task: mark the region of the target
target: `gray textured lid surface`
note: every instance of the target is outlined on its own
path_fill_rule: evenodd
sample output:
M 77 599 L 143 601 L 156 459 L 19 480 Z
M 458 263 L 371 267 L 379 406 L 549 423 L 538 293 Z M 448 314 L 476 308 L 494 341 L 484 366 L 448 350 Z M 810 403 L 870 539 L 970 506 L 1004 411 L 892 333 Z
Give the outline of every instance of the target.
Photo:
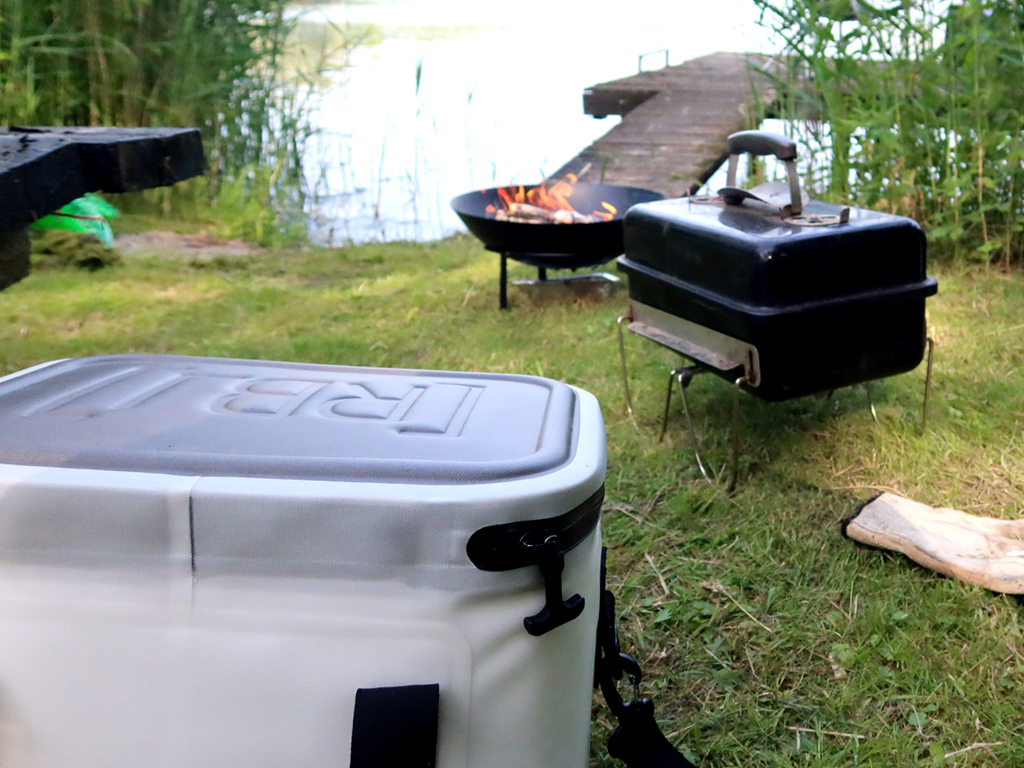
M 0 463 L 194 475 L 362 481 L 457 483 L 508 480 L 551 471 L 571 461 L 576 437 L 576 395 L 568 386 L 551 380 L 515 375 L 411 371 L 189 357 L 128 355 L 65 360 L 0 382 Z

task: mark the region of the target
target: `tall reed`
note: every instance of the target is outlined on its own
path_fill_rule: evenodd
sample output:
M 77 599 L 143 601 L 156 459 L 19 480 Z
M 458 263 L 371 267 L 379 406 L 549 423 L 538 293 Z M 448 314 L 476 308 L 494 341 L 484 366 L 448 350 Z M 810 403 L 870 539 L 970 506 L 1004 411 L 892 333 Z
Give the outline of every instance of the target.
M 761 11 L 761 21 L 786 41 L 779 74 L 787 117 L 812 121 L 800 123 L 805 141 L 831 160 L 816 167 L 811 183 L 819 194 L 915 217 L 925 225 L 935 253 L 1008 265 L 1024 257 L 1024 43 L 1024 4 L 1015 0 L 965 0 L 959 4 L 925 0 L 903 0 L 899 3 L 840 0 L 753 0 Z
M 234 187 L 230 194 L 254 197 L 261 209 L 302 195 L 302 154 L 310 130 L 310 82 L 283 67 L 288 36 L 297 22 L 286 15 L 287 0 L 0 0 L 0 120 L 9 124 L 131 126 L 195 126 L 203 129 L 211 171 L 206 183 L 188 188 L 206 200 L 218 200 L 225 184 Z

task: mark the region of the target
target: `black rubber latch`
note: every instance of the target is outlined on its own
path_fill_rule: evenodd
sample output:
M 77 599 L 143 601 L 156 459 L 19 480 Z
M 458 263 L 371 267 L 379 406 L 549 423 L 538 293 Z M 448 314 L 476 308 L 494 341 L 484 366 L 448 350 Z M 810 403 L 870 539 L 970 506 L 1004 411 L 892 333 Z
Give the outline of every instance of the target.
M 576 507 L 558 517 L 518 521 L 488 526 L 475 531 L 470 537 L 466 549 L 469 559 L 478 569 L 486 571 L 506 571 L 540 564 L 555 554 L 564 554 L 573 549 L 593 531 L 599 522 L 604 494 L 604 485 Z M 552 536 L 557 537 L 552 547 Z
M 544 580 L 545 590 L 545 604 L 541 611 L 524 619 L 524 625 L 528 633 L 533 636 L 540 636 L 577 618 L 585 609 L 585 599 L 578 593 L 563 601 L 561 575 L 564 569 L 564 555 L 557 554 L 540 563 L 540 569 Z
M 476 567 L 485 571 L 503 571 L 539 565 L 544 582 L 546 604 L 537 614 L 524 618 L 524 625 L 528 633 L 534 636 L 540 636 L 579 617 L 585 608 L 585 600 L 579 593 L 563 600 L 562 593 L 562 573 L 564 569 L 564 556 L 586 538 L 597 527 L 605 490 L 603 486 L 572 510 L 558 517 L 514 522 L 490 526 L 477 530 L 467 542 L 467 555 Z
M 439 684 L 394 687 L 364 688 L 357 689 L 352 734 L 350 768 L 435 768 L 436 762 L 439 702 Z

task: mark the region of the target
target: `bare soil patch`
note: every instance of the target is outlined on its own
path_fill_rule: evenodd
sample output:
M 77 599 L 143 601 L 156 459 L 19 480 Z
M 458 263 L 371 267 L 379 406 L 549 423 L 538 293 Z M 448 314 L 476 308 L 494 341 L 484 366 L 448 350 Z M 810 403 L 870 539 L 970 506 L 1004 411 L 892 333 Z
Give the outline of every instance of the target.
M 154 255 L 166 258 L 181 258 L 191 261 L 209 259 L 220 256 L 243 256 L 256 254 L 265 251 L 260 246 L 238 240 L 229 240 L 206 234 L 182 234 L 170 232 L 151 231 L 141 233 L 120 235 L 115 238 L 114 247 L 126 256 L 139 255 Z

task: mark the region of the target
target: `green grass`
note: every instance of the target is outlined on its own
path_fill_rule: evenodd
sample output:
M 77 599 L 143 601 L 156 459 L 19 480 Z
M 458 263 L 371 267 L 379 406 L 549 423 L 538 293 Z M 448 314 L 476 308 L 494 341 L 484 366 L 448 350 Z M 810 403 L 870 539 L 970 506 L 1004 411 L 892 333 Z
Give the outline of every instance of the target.
M 7 373 L 52 358 L 133 351 L 437 369 L 464 369 L 544 375 L 583 387 L 599 396 L 608 428 L 609 464 L 604 529 L 624 642 L 648 673 L 644 683 L 672 740 L 705 766 L 1007 766 L 1024 764 L 1024 614 L 1020 600 L 943 578 L 893 554 L 857 545 L 839 535 L 839 521 L 880 490 L 892 489 L 926 503 L 1015 518 L 1024 508 L 1024 467 L 1020 434 L 1024 416 L 1024 274 L 937 269 L 941 293 L 929 302 L 929 329 L 939 342 L 928 432 L 919 434 L 924 369 L 880 382 L 873 387 L 880 423 L 873 423 L 862 387 L 772 405 L 744 396 L 741 483 L 734 494 L 704 482 L 696 470 L 676 399 L 667 440 L 658 442 L 666 373 L 677 358 L 639 337 L 627 338 L 637 424 L 626 417 L 613 324 L 624 300 L 588 305 L 530 306 L 514 292 L 511 312 L 497 311 L 497 258 L 466 237 L 433 244 L 285 250 L 200 262 L 136 257 L 96 273 L 42 269 L 0 295 L 0 371 Z M 687 391 L 705 459 L 718 471 L 729 459 L 730 386 L 715 377 L 698 377 Z M 596 709 L 593 765 L 614 766 L 603 754 L 610 715 L 604 707 Z M 944 753 L 1000 742 L 998 746 L 973 748 L 944 762 Z M 531 270 L 516 265 L 512 276 L 529 276 Z

